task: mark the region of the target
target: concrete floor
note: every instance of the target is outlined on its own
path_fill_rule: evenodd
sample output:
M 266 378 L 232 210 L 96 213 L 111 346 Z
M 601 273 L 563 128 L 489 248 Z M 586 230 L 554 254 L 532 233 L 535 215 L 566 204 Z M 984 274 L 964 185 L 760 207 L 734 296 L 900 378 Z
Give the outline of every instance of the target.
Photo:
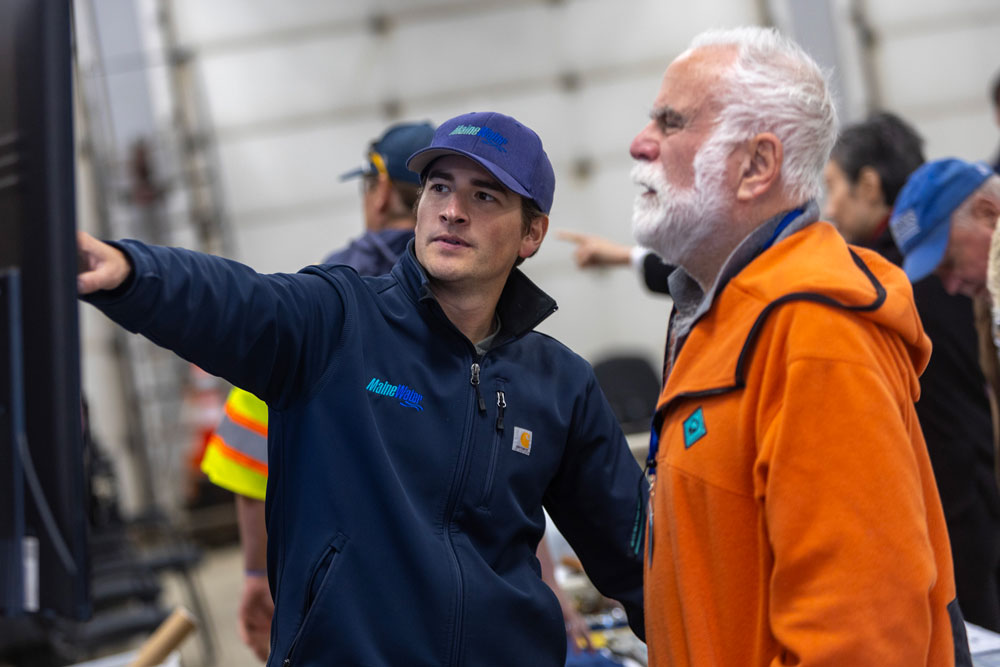
M 206 550 L 204 557 L 195 577 L 196 584 L 200 589 L 208 610 L 208 623 L 204 623 L 197 632 L 189 636 L 181 646 L 181 656 L 184 667 L 232 667 L 253 666 L 262 664 L 241 641 L 238 635 L 236 617 L 242 582 L 242 561 L 238 544 Z M 171 575 L 164 582 L 164 602 L 169 606 L 180 604 L 192 610 L 191 597 L 181 579 Z M 210 633 L 215 647 L 215 660 L 207 660 L 202 638 L 198 633 Z

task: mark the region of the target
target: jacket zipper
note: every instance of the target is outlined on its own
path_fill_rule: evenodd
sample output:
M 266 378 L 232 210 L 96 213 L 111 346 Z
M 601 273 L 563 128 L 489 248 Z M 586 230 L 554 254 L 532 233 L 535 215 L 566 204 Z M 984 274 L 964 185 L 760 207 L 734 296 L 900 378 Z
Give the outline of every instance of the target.
M 497 394 L 498 416 L 496 422 L 496 431 L 502 435 L 504 429 L 503 420 L 504 411 L 506 407 L 505 395 L 503 390 L 498 390 Z
M 461 649 L 464 592 L 463 590 L 461 566 L 451 538 L 451 524 L 461 488 L 466 474 L 469 446 L 473 429 L 474 420 L 470 419 L 462 443 L 462 449 L 458 472 L 453 484 L 446 508 L 445 517 L 444 535 L 449 545 L 453 563 L 456 569 L 456 604 L 455 619 L 449 664 L 458 664 Z M 481 367 L 476 356 L 470 368 L 470 383 L 474 389 L 478 413 L 486 413 L 486 405 L 479 388 Z
M 486 405 L 479 388 L 480 382 L 480 366 L 478 363 L 474 362 L 471 367 L 471 375 L 470 382 L 474 388 L 478 407 L 478 411 L 482 414 L 486 414 Z

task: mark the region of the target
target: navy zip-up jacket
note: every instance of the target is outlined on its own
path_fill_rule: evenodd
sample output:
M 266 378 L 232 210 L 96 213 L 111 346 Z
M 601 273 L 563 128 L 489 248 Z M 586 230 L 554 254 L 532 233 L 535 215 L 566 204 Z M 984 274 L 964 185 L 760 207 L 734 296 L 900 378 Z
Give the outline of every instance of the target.
M 483 357 L 443 314 L 410 247 L 388 275 L 364 279 L 345 266 L 311 266 L 296 274 L 260 275 L 236 261 L 128 241 L 119 244 L 135 268 L 126 286 L 87 298 L 117 322 L 260 397 L 269 405 L 268 569 L 275 605 L 269 665 L 504 665 L 563 666 L 567 640 L 559 604 L 541 578 L 535 550 L 544 530 L 543 504 L 574 549 L 600 592 L 623 603 L 634 631 L 643 637 L 641 549 L 633 549 L 645 481 L 589 365 L 571 350 L 532 328 L 556 309 L 555 302 L 515 268 L 497 306 L 503 328 Z

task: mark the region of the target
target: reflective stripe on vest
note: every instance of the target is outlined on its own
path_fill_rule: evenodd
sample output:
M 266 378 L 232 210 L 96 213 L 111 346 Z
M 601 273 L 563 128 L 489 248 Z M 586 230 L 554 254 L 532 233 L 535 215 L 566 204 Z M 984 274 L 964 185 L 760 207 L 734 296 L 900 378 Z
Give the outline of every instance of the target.
M 216 430 L 214 436 L 218 437 L 232 453 L 229 457 L 257 469 L 266 474 L 267 464 L 267 437 L 247 428 L 231 419 L 228 414 L 221 421 Z
M 218 435 L 212 435 L 206 448 L 201 467 L 212 483 L 238 494 L 263 501 L 266 495 L 267 465 L 246 457 L 236 450 L 230 449 Z
M 268 409 L 265 403 L 254 395 L 239 388 L 234 388 L 230 393 L 226 401 L 225 408 L 226 415 L 237 424 L 255 432 L 266 438 L 268 423 Z

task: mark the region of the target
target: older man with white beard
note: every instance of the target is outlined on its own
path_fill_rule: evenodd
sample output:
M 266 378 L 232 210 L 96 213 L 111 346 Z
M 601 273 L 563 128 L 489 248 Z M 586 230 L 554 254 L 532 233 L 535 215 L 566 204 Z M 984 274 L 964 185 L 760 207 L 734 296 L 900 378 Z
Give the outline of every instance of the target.
M 818 221 L 817 194 L 837 129 L 836 115 L 822 72 L 803 50 L 771 29 L 745 28 L 701 34 L 667 69 L 648 124 L 632 142 L 636 182 L 644 189 L 635 202 L 635 239 L 679 267 L 669 278 L 675 306 L 671 316 L 665 385 L 658 403 L 648 463 L 651 485 L 647 523 L 645 602 L 650 665 L 971 665 L 955 592 L 946 526 L 913 402 L 919 397 L 918 377 L 931 354 L 904 274 L 875 253 L 847 245 L 831 224 Z

